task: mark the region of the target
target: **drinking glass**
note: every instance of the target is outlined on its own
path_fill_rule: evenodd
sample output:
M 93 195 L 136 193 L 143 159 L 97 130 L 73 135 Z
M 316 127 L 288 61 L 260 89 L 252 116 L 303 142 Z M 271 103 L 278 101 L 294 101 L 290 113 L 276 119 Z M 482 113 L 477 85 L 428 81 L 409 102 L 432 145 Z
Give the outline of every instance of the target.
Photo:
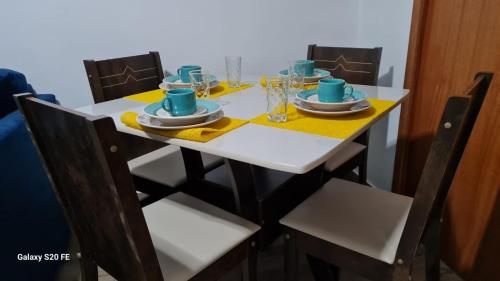
M 272 122 L 287 122 L 288 91 L 289 93 L 289 82 L 287 77 L 275 76 L 267 77 L 266 82 L 267 102 L 267 106 L 268 120 Z
M 189 76 L 192 87 L 197 97 L 205 99 L 209 97 L 210 93 L 210 75 L 209 71 L 205 70 L 194 70 L 189 72 Z
M 240 87 L 241 81 L 241 60 L 242 60 L 241 56 L 226 56 L 225 58 L 226 70 L 226 74 L 228 85 L 231 88 L 236 88 Z
M 306 68 L 305 64 L 301 63 L 298 62 L 300 61 L 295 60 L 294 61 L 290 61 L 288 65 L 288 75 L 290 91 L 291 94 L 295 95 L 297 94 L 304 89 L 304 80 Z

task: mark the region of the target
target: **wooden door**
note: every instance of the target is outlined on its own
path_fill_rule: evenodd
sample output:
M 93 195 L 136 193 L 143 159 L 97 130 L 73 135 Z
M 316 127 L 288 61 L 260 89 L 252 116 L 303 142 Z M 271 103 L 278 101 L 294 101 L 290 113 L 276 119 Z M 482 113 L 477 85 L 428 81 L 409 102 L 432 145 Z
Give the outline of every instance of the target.
M 500 136 L 500 0 L 415 0 L 412 22 L 405 86 L 412 91 L 409 99 L 404 103 L 400 126 L 394 185 L 395 192 L 413 195 L 426 158 L 430 143 L 446 101 L 449 96 L 462 94 L 477 72 L 486 71 L 495 73 L 490 90 L 454 180 L 448 199 L 448 205 L 444 220 L 442 239 L 443 259 L 467 280 L 500 280 L 500 266 L 497 255 L 500 251 Z

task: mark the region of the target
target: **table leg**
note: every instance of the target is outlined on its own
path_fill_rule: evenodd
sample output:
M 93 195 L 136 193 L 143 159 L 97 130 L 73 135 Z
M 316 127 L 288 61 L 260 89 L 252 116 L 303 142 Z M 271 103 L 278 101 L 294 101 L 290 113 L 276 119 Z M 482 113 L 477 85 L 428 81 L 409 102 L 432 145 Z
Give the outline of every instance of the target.
M 257 180 L 258 168 L 250 164 L 230 159 L 226 159 L 226 167 L 228 167 L 231 181 L 231 186 L 236 207 L 237 214 L 261 226 L 258 245 L 260 249 L 265 249 L 281 233 L 278 219 L 283 216 L 319 188 L 322 182 L 323 165 L 321 165 L 308 173 L 282 183 L 288 185 L 285 191 L 284 187 L 265 198 L 258 198 L 256 190 L 261 187 L 256 186 L 259 181 Z
M 186 148 L 181 148 L 181 152 L 183 157 L 185 169 L 186 169 L 186 173 L 188 180 L 198 179 L 203 178 L 205 174 L 205 170 L 201 156 L 201 153 L 198 151 Z
M 357 142 L 361 144 L 366 146 L 366 149 L 362 152 L 361 153 L 361 159 L 358 168 L 358 182 L 362 184 L 366 184 L 367 180 L 367 167 L 369 140 L 370 133 L 370 129 L 368 129 L 355 140 Z
M 230 159 L 225 159 L 225 163 L 229 170 L 229 175 L 231 179 L 232 187 L 236 208 L 239 215 L 254 222 L 259 223 L 258 212 L 258 205 L 255 188 L 255 180 L 252 165 L 250 164 Z

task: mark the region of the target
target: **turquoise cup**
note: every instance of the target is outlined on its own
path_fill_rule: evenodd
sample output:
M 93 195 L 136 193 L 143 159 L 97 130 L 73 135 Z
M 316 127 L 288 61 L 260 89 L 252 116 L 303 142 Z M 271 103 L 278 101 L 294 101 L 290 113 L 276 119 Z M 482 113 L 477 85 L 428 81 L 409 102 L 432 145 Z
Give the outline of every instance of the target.
M 342 102 L 352 96 L 354 91 L 352 86 L 346 84 L 345 80 L 332 78 L 327 78 L 319 80 L 318 85 L 318 98 L 320 102 L 324 102 L 337 103 Z
M 201 70 L 201 67 L 197 65 L 184 65 L 186 66 L 181 66 L 177 71 L 177 73 L 183 83 L 189 83 L 190 81 L 189 76 L 189 72 L 195 70 Z
M 185 116 L 194 114 L 196 111 L 196 98 L 194 90 L 190 88 L 179 88 L 177 89 L 173 89 L 168 91 L 166 96 L 162 102 L 162 107 L 173 116 Z
M 295 65 L 295 69 L 298 73 L 298 69 L 296 69 L 302 67 L 305 69 L 305 73 L 303 74 L 307 77 L 311 77 L 314 76 L 314 61 L 310 60 L 297 60 Z

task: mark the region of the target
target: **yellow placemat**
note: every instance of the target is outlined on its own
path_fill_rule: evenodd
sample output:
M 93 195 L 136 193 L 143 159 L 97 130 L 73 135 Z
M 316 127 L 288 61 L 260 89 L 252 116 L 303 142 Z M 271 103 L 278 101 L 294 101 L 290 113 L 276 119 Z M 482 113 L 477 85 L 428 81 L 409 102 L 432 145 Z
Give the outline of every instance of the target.
M 262 76 L 260 82 L 261 86 L 266 87 L 267 82 L 266 81 L 267 77 L 266 76 Z M 311 84 L 309 85 L 304 85 L 304 89 L 312 89 L 317 88 L 318 85 L 316 84 Z
M 248 123 L 248 121 L 239 119 L 224 117 L 218 121 L 205 127 L 194 128 L 175 130 L 161 130 L 144 127 L 137 123 L 136 119 L 138 114 L 135 112 L 125 112 L 121 117 L 121 122 L 130 127 L 150 133 L 167 137 L 196 141 L 201 142 L 206 142 Z
M 288 118 L 287 122 L 281 123 L 269 122 L 266 113 L 250 120 L 251 123 L 298 131 L 306 133 L 315 134 L 328 137 L 337 138 L 347 138 L 384 112 L 393 107 L 396 102 L 369 98 L 368 101 L 372 104 L 372 108 L 366 110 L 361 112 L 343 116 L 319 116 L 299 111 L 298 111 L 294 105 L 289 104 L 288 111 Z
M 131 95 L 124 97 L 124 99 L 141 102 L 148 103 L 152 103 L 161 101 L 165 96 L 164 91 L 165 90 L 159 89 L 155 90 L 154 90 L 137 94 Z
M 152 103 L 161 101 L 164 97 L 164 90 L 160 89 L 156 89 L 158 90 L 154 90 L 137 94 L 131 95 L 124 97 L 124 99 L 141 102 L 148 103 Z M 230 88 L 226 82 L 222 80 L 217 87 L 211 89 L 210 98 L 218 98 L 225 95 L 245 89 L 249 88 L 253 86 L 253 84 L 243 84 L 238 88 Z
M 249 88 L 253 86 L 253 84 L 247 83 L 241 84 L 239 88 L 231 88 L 229 87 L 227 82 L 225 81 L 221 81 L 218 86 L 212 89 L 211 90 L 210 97 L 208 98 L 218 98 L 225 95 L 235 92 L 243 90 Z

